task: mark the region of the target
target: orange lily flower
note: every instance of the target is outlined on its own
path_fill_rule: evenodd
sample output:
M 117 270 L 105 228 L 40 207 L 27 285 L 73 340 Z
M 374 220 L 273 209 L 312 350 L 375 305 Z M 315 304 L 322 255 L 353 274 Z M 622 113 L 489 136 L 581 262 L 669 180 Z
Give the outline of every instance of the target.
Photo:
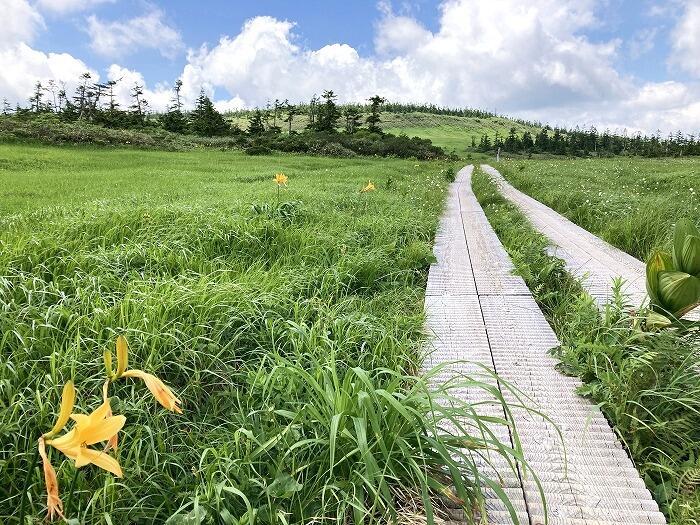
M 365 186 L 361 189 L 361 193 L 365 193 L 367 192 L 374 191 L 375 189 L 375 185 L 369 180 L 367 185 Z
M 278 186 L 282 185 L 286 185 L 288 181 L 288 178 L 284 173 L 280 172 L 275 175 L 274 180 L 277 184 Z
M 117 370 L 112 379 L 123 377 L 128 377 L 137 378 L 143 380 L 147 387 L 159 403 L 165 408 L 173 412 L 182 413 L 181 407 L 179 406 L 182 402 L 164 382 L 154 375 L 150 374 L 138 369 L 131 370 L 127 370 L 128 360 L 128 346 L 125 338 L 120 335 L 117 339 Z M 111 358 L 109 358 L 108 375 L 111 370 Z

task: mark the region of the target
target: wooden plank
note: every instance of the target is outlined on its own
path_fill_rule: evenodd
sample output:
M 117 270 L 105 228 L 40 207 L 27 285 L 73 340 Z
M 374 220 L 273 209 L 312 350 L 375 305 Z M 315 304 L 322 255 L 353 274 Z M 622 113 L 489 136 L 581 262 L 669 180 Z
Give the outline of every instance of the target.
M 556 360 L 548 352 L 558 341 L 521 278 L 513 275 L 513 265 L 478 205 L 471 189 L 472 166 L 462 169 L 451 187 L 435 246 L 437 261 L 430 269 L 425 305 L 427 327 L 431 334 L 430 353 L 424 362 L 426 367 L 459 361 L 447 368 L 436 381 L 445 381 L 457 374 L 476 374 L 482 365 L 497 373 L 502 380 L 517 387 L 527 399 L 525 403 L 541 410 L 547 417 L 516 409 L 513 416 L 526 459 L 540 479 L 549 510 L 549 522 L 573 525 L 647 524 L 665 523 L 664 518 L 626 453 L 598 408 L 574 392 L 580 384 L 578 379 L 564 376 L 555 369 Z M 533 475 L 527 472 L 511 472 L 504 460 L 496 463 L 496 468 L 503 468 L 504 486 L 513 500 L 521 523 L 544 523 L 544 509 Z M 487 500 L 488 523 L 511 523 L 503 504 L 491 493 Z M 467 389 L 458 393 L 467 401 L 478 403 L 485 400 L 484 392 Z M 503 440 L 515 442 L 507 427 L 495 430 Z M 502 410 L 483 405 L 484 414 L 503 416 Z M 505 397 L 517 405 L 518 399 L 501 385 Z M 614 264 L 624 264 L 623 257 Z M 452 519 L 460 519 L 458 511 Z

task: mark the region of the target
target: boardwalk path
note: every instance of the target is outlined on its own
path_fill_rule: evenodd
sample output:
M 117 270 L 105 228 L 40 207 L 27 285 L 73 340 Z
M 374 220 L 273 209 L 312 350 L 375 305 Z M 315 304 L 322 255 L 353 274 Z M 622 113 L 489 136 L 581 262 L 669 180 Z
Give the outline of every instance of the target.
M 457 179 L 451 186 L 446 207 L 436 239 L 435 252 L 438 262 L 431 267 L 426 294 L 425 309 L 434 349 L 425 366 L 464 359 L 489 367 L 532 399 L 560 427 L 567 453 L 567 465 L 555 429 L 541 417 L 516 411 L 515 419 L 527 460 L 543 483 L 551 525 L 663 524 L 664 519 L 625 452 L 599 410 L 574 392 L 580 381 L 560 374 L 554 368 L 556 361 L 547 352 L 559 343 L 522 279 L 512 274 L 512 265 L 471 190 L 472 165 L 459 172 Z M 521 524 L 544 524 L 544 511 L 533 477 L 503 469 L 504 485 L 519 514 Z M 489 502 L 489 524 L 510 523 L 509 515 L 494 497 Z M 475 365 L 455 365 L 459 372 L 472 372 Z M 479 401 L 477 393 L 463 392 L 469 401 Z M 511 438 L 504 430 L 503 440 Z
M 527 216 L 533 227 L 545 235 L 553 244 L 555 248 L 554 255 L 565 261 L 568 272 L 582 280 L 582 284 L 599 305 L 604 306 L 611 298 L 612 282 L 615 277 L 622 277 L 625 282 L 623 289 L 633 305 L 640 306 L 646 297 L 645 280 L 645 265 L 639 260 L 616 248 L 567 219 L 550 208 L 515 188 L 505 180 L 497 170 L 487 165 L 482 165 L 482 169 L 488 174 L 497 185 L 506 199 L 510 200 Z

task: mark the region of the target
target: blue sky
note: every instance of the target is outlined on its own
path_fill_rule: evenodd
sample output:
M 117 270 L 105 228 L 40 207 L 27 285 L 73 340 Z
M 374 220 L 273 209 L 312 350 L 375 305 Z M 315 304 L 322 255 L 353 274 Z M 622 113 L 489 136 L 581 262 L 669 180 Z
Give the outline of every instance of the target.
M 23 101 L 36 79 L 58 78 L 71 87 L 76 71 L 88 69 L 101 78 L 123 78 L 122 83 L 144 82 L 156 110 L 166 104 L 173 80 L 183 78 L 188 101 L 203 87 L 223 110 L 264 104 L 269 98 L 305 99 L 323 88 L 332 88 L 345 100 L 360 100 L 376 92 L 397 100 L 434 102 L 441 105 L 482 107 L 549 122 L 637 128 L 700 129 L 700 0 L 691 0 L 488 0 L 365 0 L 245 1 L 201 0 L 0 0 L 0 8 L 9 15 L 8 29 L 0 37 L 0 96 Z

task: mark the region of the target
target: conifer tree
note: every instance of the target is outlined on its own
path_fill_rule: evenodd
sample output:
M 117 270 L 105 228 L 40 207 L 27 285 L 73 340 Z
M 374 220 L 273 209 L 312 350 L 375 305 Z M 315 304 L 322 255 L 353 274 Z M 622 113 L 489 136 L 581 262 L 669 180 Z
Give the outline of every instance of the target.
M 81 119 L 85 117 L 87 106 L 87 93 L 88 95 L 87 84 L 91 78 L 91 74 L 88 72 L 86 72 L 81 75 L 81 82 L 76 89 L 76 93 L 74 97 L 73 97 L 75 104 L 74 104 L 78 119 Z
M 316 125 L 316 121 L 319 101 L 319 99 L 315 93 L 311 99 L 309 105 L 309 122 L 306 127 L 310 129 L 315 129 Z
M 35 85 L 34 91 L 33 95 L 29 98 L 30 108 L 33 112 L 38 113 L 44 110 L 44 106 L 42 101 L 44 89 L 41 82 L 37 81 Z
M 370 102 L 370 113 L 366 119 L 367 126 L 369 131 L 375 133 L 383 133 L 379 125 L 381 121 L 380 115 L 381 111 L 381 107 L 387 100 L 377 95 L 375 95 L 367 100 Z
M 229 132 L 230 128 L 223 115 L 216 110 L 211 100 L 205 94 L 203 90 L 201 90 L 194 109 L 190 115 L 190 129 L 195 133 L 204 136 L 212 136 L 223 135 Z
M 135 123 L 142 126 L 145 122 L 145 114 L 146 102 L 143 96 L 143 86 L 136 83 L 131 90 L 132 103 L 130 107 L 131 112 Z
M 288 133 L 291 134 L 292 132 L 292 123 L 294 116 L 298 114 L 298 109 L 295 105 L 290 104 L 288 100 L 285 100 L 284 104 L 284 108 L 286 115 L 284 119 L 284 122 L 288 123 Z
M 265 128 L 262 111 L 257 108 L 249 116 L 249 122 L 247 132 L 251 135 L 260 135 L 265 132 Z
M 319 109 L 319 113 L 316 128 L 317 130 L 330 132 L 335 130 L 338 124 L 341 114 L 335 101 L 338 96 L 331 90 L 327 90 L 322 94 L 323 104 Z
M 358 108 L 351 106 L 347 106 L 343 112 L 343 116 L 345 117 L 345 133 L 352 134 L 361 127 L 361 114 Z
M 160 120 L 161 124 L 165 130 L 177 133 L 184 133 L 187 128 L 187 120 L 182 112 L 181 91 L 183 83 L 181 79 L 178 79 L 175 83 L 173 90 L 173 97 L 167 112 L 161 116 Z

